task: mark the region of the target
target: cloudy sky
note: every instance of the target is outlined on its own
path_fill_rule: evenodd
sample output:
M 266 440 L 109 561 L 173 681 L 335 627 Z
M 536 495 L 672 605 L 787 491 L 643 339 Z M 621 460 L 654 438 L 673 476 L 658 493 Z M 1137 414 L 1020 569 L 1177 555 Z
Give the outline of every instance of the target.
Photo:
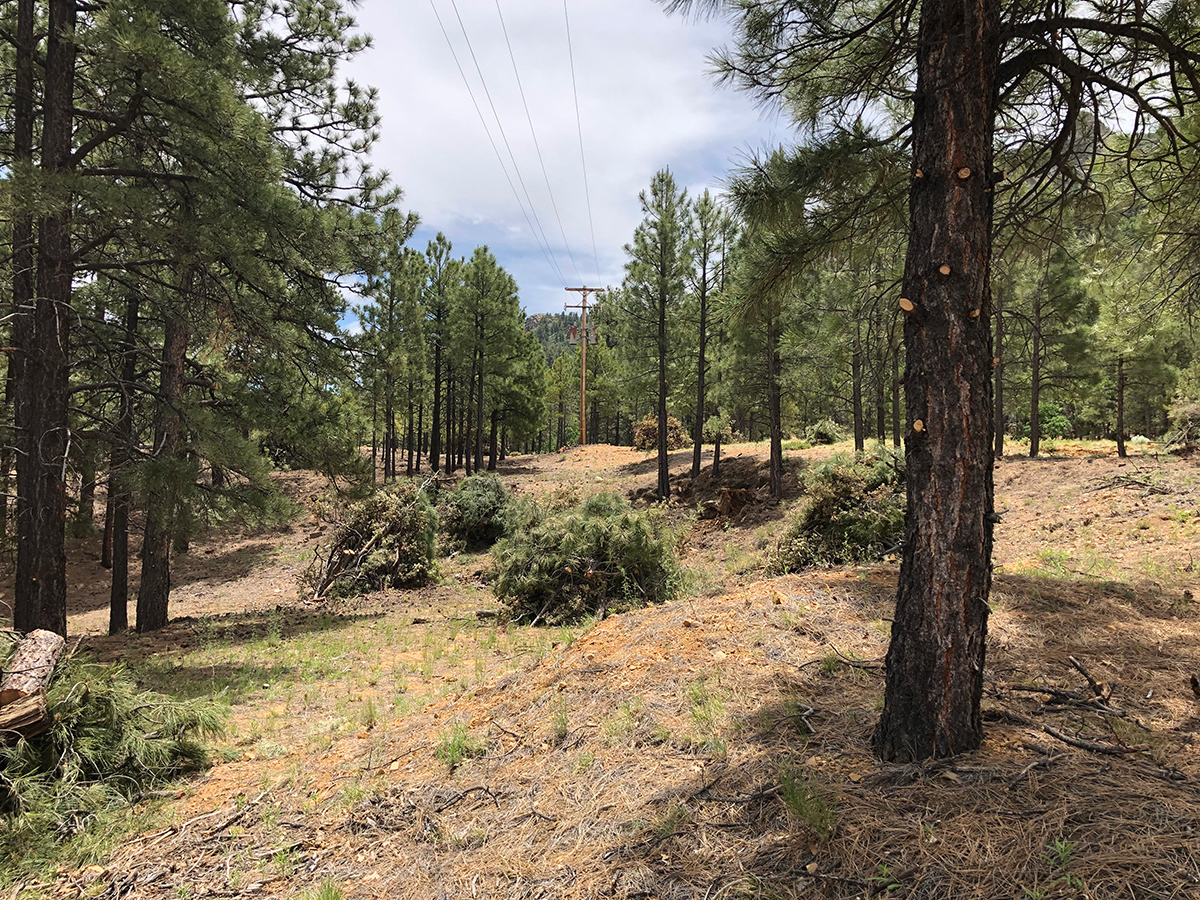
M 567 0 L 591 212 L 589 224 L 563 0 L 364 0 L 355 13 L 361 27 L 375 40 L 344 74 L 377 88 L 384 126 L 373 158 L 405 190 L 405 207 L 419 213 L 423 224 L 413 243 L 420 249 L 439 229 L 453 241 L 456 255 L 469 255 L 476 245 L 486 244 L 517 280 L 527 312 L 562 311 L 565 286 L 619 284 L 625 259 L 623 250 L 641 216 L 638 195 L 658 169 L 669 166 L 691 194 L 707 186 L 717 190 L 728 169 L 753 151 L 787 139 L 785 124 L 755 106 L 749 96 L 715 85 L 705 56 L 729 37 L 728 24 L 668 17 L 654 0 Z M 543 232 L 550 247 L 538 246 Z

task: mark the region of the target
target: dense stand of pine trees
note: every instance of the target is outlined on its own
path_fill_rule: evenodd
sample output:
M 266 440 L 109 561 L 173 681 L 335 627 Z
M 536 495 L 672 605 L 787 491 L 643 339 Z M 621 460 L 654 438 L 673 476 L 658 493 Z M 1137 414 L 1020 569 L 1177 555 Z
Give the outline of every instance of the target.
M 870 436 L 908 446 L 910 516 L 879 753 L 897 759 L 956 752 L 976 745 L 991 532 L 991 458 L 1018 436 L 1035 456 L 1058 436 L 1130 438 L 1159 435 L 1200 408 L 1194 317 L 1196 190 L 1195 96 L 1200 60 L 1191 12 L 1120 2 L 1089 18 L 980 0 L 830 9 L 813 3 L 668 2 L 729 13 L 737 29 L 735 46 L 717 61 L 730 80 L 791 112 L 806 139 L 735 171 L 726 200 L 688 196 L 663 169 L 640 198 L 644 217 L 630 240 L 623 284 L 604 293 L 592 320 L 600 336 L 588 354 L 589 407 L 579 410 L 579 356 L 566 339 L 572 316 L 524 317 L 515 282 L 485 246 L 459 258 L 440 233 L 423 251 L 409 246 L 418 219 L 398 211 L 399 192 L 366 162 L 378 125 L 372 92 L 338 81 L 338 65 L 366 45 L 339 2 L 198 0 L 185 4 L 13 0 L 0 10 L 0 65 L 6 86 L 0 153 L 10 307 L 0 480 L 16 502 L 0 502 L 0 537 L 16 540 L 15 628 L 66 631 L 65 536 L 90 534 L 104 496 L 104 563 L 112 567 L 110 630 L 127 627 L 131 530 L 142 529 L 136 627 L 147 631 L 167 623 L 172 561 L 200 522 L 276 515 L 282 506 L 267 477 L 271 465 L 305 466 L 364 484 L 436 472 L 492 470 L 509 450 L 543 451 L 575 442 L 585 414 L 591 440 L 625 442 L 642 416 L 658 419 L 658 493 L 667 495 L 666 417 L 678 415 L 694 439 L 693 476 L 701 467 L 700 445 L 740 436 L 771 440 L 771 492 L 781 493 L 783 439 L 828 419 L 844 427 L 861 450 Z M 360 294 L 356 334 L 345 330 L 346 289 Z M 942 694 L 929 678 L 940 658 L 954 669 Z M 927 617 L 935 593 L 961 624 Z M 955 579 L 933 579 L 937 554 L 952 559 Z M 1153 67 L 1171 77 L 1141 79 Z

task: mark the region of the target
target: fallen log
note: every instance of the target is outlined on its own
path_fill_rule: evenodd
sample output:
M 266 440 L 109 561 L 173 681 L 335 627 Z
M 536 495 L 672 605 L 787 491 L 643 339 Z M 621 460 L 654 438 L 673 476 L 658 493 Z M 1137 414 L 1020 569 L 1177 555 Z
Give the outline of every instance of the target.
M 47 731 L 53 722 L 46 707 L 46 696 L 41 690 L 21 697 L 15 701 L 0 708 L 0 746 L 9 746 L 16 743 L 19 739 L 32 737 Z
M 24 697 L 44 691 L 65 645 L 65 639 L 56 633 L 39 629 L 31 632 L 20 642 L 4 669 L 0 682 L 0 709 Z

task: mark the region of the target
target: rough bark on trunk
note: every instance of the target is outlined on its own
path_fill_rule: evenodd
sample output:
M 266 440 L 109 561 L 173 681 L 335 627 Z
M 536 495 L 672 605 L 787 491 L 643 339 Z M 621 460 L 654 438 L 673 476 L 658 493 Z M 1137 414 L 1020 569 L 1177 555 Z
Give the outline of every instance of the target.
M 42 628 L 66 635 L 66 581 L 65 528 L 67 505 L 65 476 L 69 439 L 68 413 L 73 266 L 69 190 L 59 181 L 70 172 L 73 132 L 76 0 L 50 0 L 45 75 L 43 95 L 42 168 L 51 187 L 49 211 L 41 217 L 38 227 L 36 289 L 31 336 L 18 388 L 23 412 L 18 460 L 18 546 L 14 606 L 14 627 L 22 632 Z
M 169 597 L 171 584 L 170 569 L 171 546 L 175 520 L 177 487 L 173 485 L 163 492 L 152 492 L 147 498 L 141 579 L 137 600 L 137 632 L 142 633 L 159 629 L 167 625 Z M 184 388 L 184 369 L 188 340 L 186 323 L 180 314 L 172 312 L 165 319 L 159 397 L 155 420 L 155 456 L 160 459 L 169 459 L 178 452 L 182 436 L 180 409 Z M 190 272 L 185 278 L 184 296 L 190 293 Z
M 44 690 L 52 674 L 65 645 L 65 639 L 57 633 L 42 629 L 31 631 L 20 641 L 4 668 L 0 681 L 0 706 L 6 706 L 25 696 Z
M 1126 386 L 1126 379 L 1123 355 L 1118 355 L 1117 364 L 1117 391 L 1116 414 L 1116 441 L 1119 458 L 1126 458 L 1127 454 L 1125 443 L 1124 403 Z
M 431 415 L 431 438 L 429 456 L 432 470 L 435 474 L 440 470 L 441 434 L 442 398 L 441 394 L 442 382 L 442 353 L 441 336 L 440 332 L 435 336 L 434 351 L 433 396 Z
M 4 526 L 0 538 L 7 538 L 9 478 L 12 443 L 25 450 L 28 446 L 29 404 L 32 394 L 27 385 L 27 357 L 33 350 L 33 327 L 35 256 L 33 217 L 30 209 L 19 198 L 14 204 L 12 223 L 13 324 L 12 335 L 13 352 L 9 353 L 5 400 L 12 405 L 15 434 L 12 440 L 4 442 Z M 12 176 L 14 183 L 31 178 L 35 108 L 34 50 L 35 40 L 35 17 L 33 0 L 18 0 L 15 50 L 14 54 Z M 17 489 L 18 541 L 25 533 L 22 528 L 21 516 L 29 516 L 19 498 L 27 484 L 31 468 L 17 463 Z
M 907 494 L 906 533 L 891 643 L 887 655 L 884 709 L 874 735 L 874 749 L 884 760 L 901 761 L 950 756 L 977 748 L 982 740 L 981 710 L 993 530 L 992 375 L 990 276 L 994 112 L 1000 37 L 999 0 L 922 0 L 917 45 L 917 87 L 914 110 L 910 231 L 904 275 L 904 294 L 915 306 L 905 319 L 907 427 Z

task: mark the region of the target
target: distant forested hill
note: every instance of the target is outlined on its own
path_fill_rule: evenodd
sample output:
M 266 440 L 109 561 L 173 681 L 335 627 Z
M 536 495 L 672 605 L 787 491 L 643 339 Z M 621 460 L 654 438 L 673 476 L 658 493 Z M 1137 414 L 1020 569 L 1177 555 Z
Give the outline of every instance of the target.
M 545 352 L 548 365 L 552 365 L 557 358 L 571 352 L 572 348 L 568 341 L 570 327 L 580 325 L 580 316 L 575 313 L 540 313 L 526 317 L 525 330 L 533 334 Z

